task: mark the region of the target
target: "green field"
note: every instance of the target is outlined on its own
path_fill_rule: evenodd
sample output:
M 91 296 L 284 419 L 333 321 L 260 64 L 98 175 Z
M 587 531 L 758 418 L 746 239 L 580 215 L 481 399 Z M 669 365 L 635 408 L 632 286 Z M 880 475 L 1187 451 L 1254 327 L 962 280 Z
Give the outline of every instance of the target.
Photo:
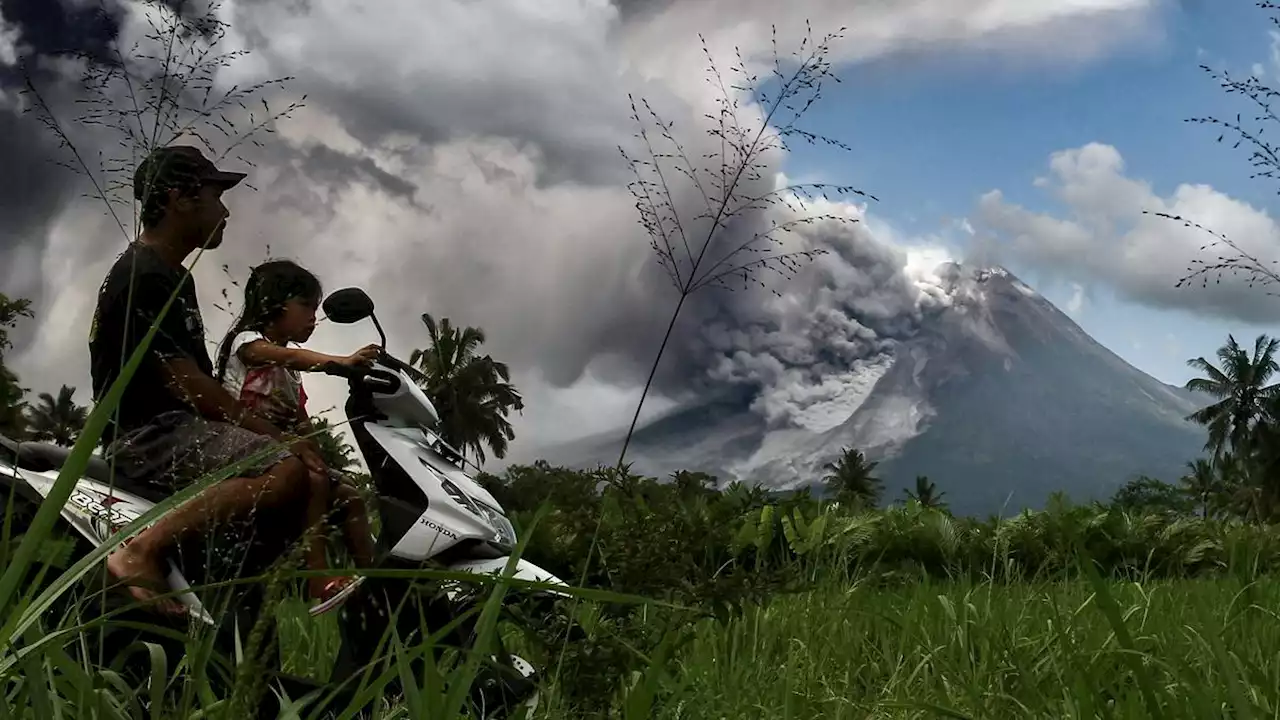
M 679 692 L 656 716 L 675 718 L 799 718 L 936 717 L 1011 718 L 1275 716 L 1280 685 L 1280 632 L 1273 609 L 1280 598 L 1280 583 L 1268 582 L 1247 589 L 1230 581 L 1182 581 L 1111 587 L 1132 639 L 1119 641 L 1086 583 L 1038 587 L 924 584 L 896 590 L 834 587 L 776 601 L 725 628 L 706 625 L 680 661 Z M 1149 688 L 1160 714 L 1153 712 L 1140 688 Z
M 697 624 L 665 673 L 659 674 L 658 695 L 649 718 L 740 718 L 1264 718 L 1280 714 L 1280 581 L 1270 579 L 1248 584 L 1226 578 L 1109 584 L 1101 602 L 1087 582 L 1011 585 L 924 582 L 896 588 L 872 587 L 870 583 L 829 584 L 812 591 L 775 599 L 725 624 L 708 620 Z M 295 670 L 320 670 L 335 641 L 324 625 L 300 619 L 293 607 L 283 611 L 288 637 L 283 653 Z M 537 717 L 556 718 L 576 716 L 552 690 Z M 1128 636 L 1117 636 L 1104 610 L 1106 596 L 1114 600 Z M 621 700 L 613 704 L 618 717 L 627 717 Z M 388 717 L 402 716 L 391 702 Z
M 871 583 L 828 584 L 811 591 L 774 599 L 724 624 L 708 619 L 691 626 L 688 638 L 662 670 L 640 668 L 630 685 L 609 703 L 610 712 L 579 713 L 556 691 L 554 678 L 535 717 L 772 718 L 1265 718 L 1280 713 L 1280 626 L 1274 608 L 1280 607 L 1280 581 L 1268 579 L 1248 584 L 1221 578 L 1140 583 L 1106 583 L 1107 595 L 1098 597 L 1087 582 L 1010 585 L 921 582 L 899 587 L 873 587 Z M 282 654 L 288 670 L 322 676 L 337 643 L 332 619 L 308 620 L 298 601 L 281 606 Z M 66 704 L 67 717 L 91 717 L 50 669 L 46 701 Z M 414 718 L 401 698 L 382 698 L 369 717 Z M 655 680 L 653 704 L 639 714 L 625 706 L 628 698 L 649 679 Z M 97 717 L 183 717 L 176 709 L 156 715 L 131 713 L 116 688 L 117 710 L 93 714 Z M 1104 607 L 1110 597 L 1124 621 L 1125 634 L 1117 635 Z M 28 691 L 29 706 L 16 717 L 45 717 Z M 10 683 L 9 700 L 15 700 L 16 683 Z

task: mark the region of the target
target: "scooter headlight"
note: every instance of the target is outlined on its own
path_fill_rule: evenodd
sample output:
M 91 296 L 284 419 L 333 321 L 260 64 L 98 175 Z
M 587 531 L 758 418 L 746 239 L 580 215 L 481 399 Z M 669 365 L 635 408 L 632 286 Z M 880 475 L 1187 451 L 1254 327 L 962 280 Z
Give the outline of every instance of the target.
M 496 542 L 507 548 L 513 548 L 516 544 L 517 540 L 513 525 L 501 512 L 473 499 L 475 505 L 485 516 L 488 521 L 496 530 Z
M 489 523 L 495 530 L 495 542 L 504 547 L 511 548 L 516 545 L 516 536 L 513 526 L 503 513 L 470 496 L 463 492 L 453 483 L 432 468 L 428 464 L 423 462 L 438 477 L 445 492 L 463 507 Z

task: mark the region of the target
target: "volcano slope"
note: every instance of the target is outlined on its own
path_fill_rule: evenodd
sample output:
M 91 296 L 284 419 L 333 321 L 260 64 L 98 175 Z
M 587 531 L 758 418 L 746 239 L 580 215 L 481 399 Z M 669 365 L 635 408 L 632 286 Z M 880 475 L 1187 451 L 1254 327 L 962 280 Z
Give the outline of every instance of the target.
M 636 430 L 628 455 L 635 471 L 662 476 L 678 469 L 705 470 L 727 482 L 735 479 L 781 489 L 820 484 L 824 466 L 846 447 L 858 448 L 880 463 L 875 474 L 885 482 L 885 502 L 900 500 L 917 475 L 927 475 L 946 495 L 945 499 L 956 514 L 1006 514 L 1042 506 L 1051 494 L 1061 490 L 1074 500 L 1104 499 L 1139 473 L 1174 482 L 1188 461 L 1201 454 L 1206 434 L 1185 418 L 1201 404 L 1185 390 L 1164 384 L 1132 366 L 1094 340 L 1047 300 L 1002 268 L 970 270 L 950 262 L 938 269 L 953 303 L 925 319 L 915 337 L 898 345 L 882 366 L 870 368 L 877 376 L 866 399 L 842 422 L 820 431 L 792 427 L 772 428 L 751 408 L 753 394 L 747 389 L 686 405 Z M 548 458 L 577 467 L 616 462 L 622 436 L 613 434 L 581 440 L 549 454 Z

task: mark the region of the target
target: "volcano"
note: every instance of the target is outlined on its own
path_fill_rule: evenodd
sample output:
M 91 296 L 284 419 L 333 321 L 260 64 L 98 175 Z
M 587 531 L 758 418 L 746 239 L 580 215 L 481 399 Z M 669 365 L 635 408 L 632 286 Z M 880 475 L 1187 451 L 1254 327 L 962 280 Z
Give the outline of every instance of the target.
M 1042 506 L 1052 493 L 1061 491 L 1074 500 L 1104 499 L 1139 473 L 1171 481 L 1182 475 L 1186 461 L 1201 455 L 1206 433 L 1185 417 L 1207 403 L 1188 392 L 1153 379 L 1099 344 L 1055 306 L 1003 268 L 970 269 L 949 262 L 938 269 L 951 303 L 923 319 L 916 335 L 898 344 L 890 354 L 859 369 L 867 391 L 854 406 L 823 428 L 772 427 L 751 407 L 756 394 L 747 387 L 682 406 L 636 430 L 628 454 L 634 471 L 661 476 L 679 469 L 707 471 L 726 482 L 737 480 L 783 490 L 821 483 L 824 466 L 849 446 L 880 462 L 875 474 L 885 482 L 884 502 L 900 500 L 919 474 L 931 478 L 956 514 L 1005 514 Z M 578 467 L 615 463 L 623 435 L 616 433 L 589 438 L 558 448 L 547 459 Z

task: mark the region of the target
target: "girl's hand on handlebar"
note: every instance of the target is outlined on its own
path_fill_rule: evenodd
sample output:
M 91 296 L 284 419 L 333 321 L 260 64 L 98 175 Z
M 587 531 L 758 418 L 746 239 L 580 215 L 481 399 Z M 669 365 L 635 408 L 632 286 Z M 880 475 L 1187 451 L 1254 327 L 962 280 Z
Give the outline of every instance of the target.
M 366 367 L 371 366 L 378 356 L 380 352 L 380 347 L 372 344 L 366 346 L 355 353 L 337 362 L 342 365 L 349 367 Z

